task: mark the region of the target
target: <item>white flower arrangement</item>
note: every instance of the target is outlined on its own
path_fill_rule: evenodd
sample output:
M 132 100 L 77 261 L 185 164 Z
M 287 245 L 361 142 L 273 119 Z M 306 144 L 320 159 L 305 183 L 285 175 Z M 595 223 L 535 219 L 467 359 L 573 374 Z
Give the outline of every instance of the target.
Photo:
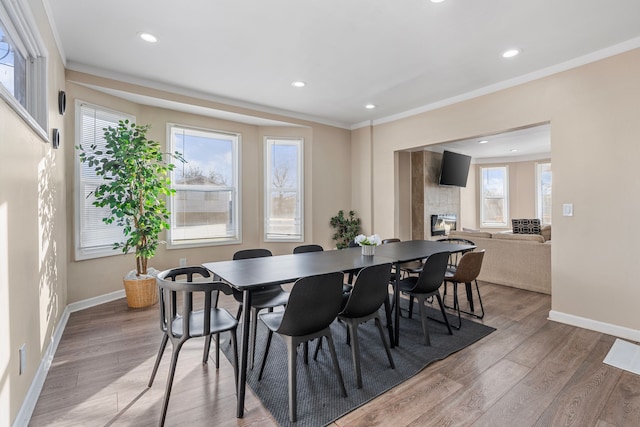
M 354 240 L 359 246 L 377 246 L 381 244 L 381 238 L 376 234 L 369 236 L 368 237 L 362 234 L 361 234 L 357 236 L 356 236 Z

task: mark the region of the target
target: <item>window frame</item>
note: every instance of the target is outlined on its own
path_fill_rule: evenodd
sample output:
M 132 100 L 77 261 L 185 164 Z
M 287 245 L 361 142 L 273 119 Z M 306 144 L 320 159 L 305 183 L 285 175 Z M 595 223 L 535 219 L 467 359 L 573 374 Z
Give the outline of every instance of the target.
M 479 193 L 480 201 L 480 228 L 508 228 L 510 219 L 509 214 L 509 166 L 505 164 L 506 165 L 482 166 L 479 167 L 479 172 L 480 176 L 479 183 L 480 189 Z M 503 196 L 499 197 L 485 197 L 484 192 L 484 169 L 504 169 L 504 183 Z M 504 220 L 502 223 L 485 221 L 484 202 L 487 199 L 497 200 L 500 199 L 504 200 Z
M 264 136 L 264 204 L 263 227 L 263 242 L 304 242 L 305 231 L 304 210 L 304 138 L 300 137 L 276 137 Z M 268 232 L 268 226 L 270 219 L 269 215 L 270 209 L 270 196 L 272 189 L 270 183 L 272 150 L 273 144 L 294 145 L 298 147 L 297 160 L 297 166 L 298 170 L 296 187 L 289 188 L 285 191 L 290 192 L 294 191 L 298 194 L 297 201 L 297 208 L 299 212 L 299 223 L 300 231 L 299 235 L 279 237 L 270 236 Z
M 201 133 L 206 133 L 231 138 L 233 143 L 233 179 L 236 186 L 224 187 L 235 193 L 236 206 L 232 214 L 236 225 L 235 230 L 235 235 L 231 237 L 213 237 L 195 240 L 191 239 L 178 239 L 174 241 L 174 228 L 175 224 L 174 207 L 175 199 L 176 195 L 169 197 L 168 206 L 171 213 L 170 226 L 167 232 L 167 240 L 166 245 L 167 249 L 179 249 L 237 244 L 242 243 L 242 212 L 241 155 L 242 139 L 240 133 L 231 132 L 167 122 L 166 131 L 167 151 L 171 153 L 178 151 L 175 147 L 171 132 L 174 128 Z M 171 180 L 172 181 L 171 188 L 179 190 L 174 183 L 172 171 Z M 223 191 L 219 189 L 215 191 Z
M 542 225 L 551 225 L 551 216 L 548 222 L 544 222 L 543 219 L 544 218 L 543 211 L 544 204 L 543 200 L 542 187 L 541 174 L 542 176 L 541 168 L 548 165 L 551 176 L 551 194 L 553 194 L 552 175 L 553 177 L 552 168 L 552 164 L 550 161 L 536 163 L 535 175 L 536 199 L 536 214 L 538 219 L 539 217 Z M 551 214 L 552 210 L 552 201 L 549 211 Z
M 30 9 L 26 2 L 19 2 L 8 0 L 0 0 L 0 23 L 10 39 L 14 48 L 24 57 L 26 63 L 25 70 L 26 89 L 25 100 L 26 105 L 22 105 L 12 93 L 0 83 L 0 96 L 32 129 L 38 136 L 46 142 L 50 142 L 48 131 L 47 64 L 48 50 L 38 30 L 36 22 Z
M 74 249 L 76 261 L 113 256 L 122 254 L 121 251 L 113 249 L 113 244 L 87 247 L 82 247 L 81 234 L 84 227 L 82 221 L 83 215 L 84 199 L 82 192 L 83 188 L 82 173 L 83 164 L 80 162 L 78 149 L 74 147 L 74 183 L 75 187 L 74 192 Z M 136 121 L 136 117 L 132 115 L 80 100 L 75 100 L 75 141 L 79 144 L 83 144 L 82 137 L 83 121 L 82 119 L 83 107 L 87 107 L 105 114 L 113 115 L 123 120 Z M 103 223 L 105 228 L 118 228 L 114 225 L 108 225 Z M 121 229 L 118 234 L 122 241 L 124 238 Z M 113 235 L 115 239 L 115 233 Z

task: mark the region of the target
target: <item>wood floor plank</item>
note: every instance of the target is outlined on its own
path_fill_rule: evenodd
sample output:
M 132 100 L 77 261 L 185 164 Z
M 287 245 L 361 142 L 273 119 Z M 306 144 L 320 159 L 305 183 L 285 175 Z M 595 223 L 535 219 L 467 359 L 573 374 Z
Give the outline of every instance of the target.
M 595 424 L 599 418 L 601 412 L 607 401 L 606 397 L 610 396 L 621 375 L 620 370 L 602 363 L 614 341 L 613 337 L 603 336 L 554 401 L 544 412 L 536 424 L 537 427 L 554 426 L 586 426 Z
M 529 426 L 534 424 L 542 414 L 546 408 L 550 406 L 559 393 L 591 351 L 600 337 L 599 333 L 581 329 L 575 329 L 566 341 L 536 365 L 526 377 L 476 421 L 473 425 L 491 427 L 499 426 L 516 419 L 523 425 Z
M 640 426 L 640 376 L 624 371 L 620 370 L 620 378 L 606 403 L 601 413 L 600 420 L 604 425 L 619 426 Z
M 522 379 L 531 369 L 507 360 L 502 360 L 482 373 L 471 386 L 463 388 L 461 392 L 455 394 L 452 399 L 447 399 L 445 403 L 427 411 L 408 425 L 413 426 L 458 426 L 469 425 L 486 411 L 503 395 Z

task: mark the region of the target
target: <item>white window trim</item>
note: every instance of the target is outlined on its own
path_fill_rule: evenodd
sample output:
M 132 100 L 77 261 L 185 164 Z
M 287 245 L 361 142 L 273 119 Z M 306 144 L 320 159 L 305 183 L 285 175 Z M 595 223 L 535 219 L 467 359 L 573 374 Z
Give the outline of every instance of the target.
M 6 0 L 0 0 L 0 20 L 16 46 L 27 61 L 31 64 L 27 69 L 27 109 L 0 83 L 0 96 L 32 129 L 38 136 L 46 142 L 50 142 L 50 136 L 48 135 L 47 62 L 48 53 L 32 13 L 26 2 Z
M 304 242 L 305 229 L 304 192 L 304 138 L 300 137 L 264 137 L 264 204 L 263 227 L 263 238 L 264 242 Z M 270 152 L 269 148 L 271 140 L 296 142 L 299 146 L 298 157 L 298 166 L 299 170 L 298 177 L 298 188 L 300 200 L 300 222 L 301 232 L 299 238 L 286 237 L 280 238 L 269 238 L 267 235 L 267 215 L 269 203 L 269 196 L 270 182 L 268 174 L 269 170 L 268 166 L 270 157 Z
M 229 245 L 242 243 L 242 184 L 241 180 L 242 174 L 241 166 L 242 152 L 242 135 L 238 133 L 185 125 L 177 123 L 167 122 L 166 127 L 166 143 L 167 151 L 173 153 L 175 150 L 171 138 L 171 128 L 176 127 L 198 131 L 223 134 L 237 137 L 236 146 L 235 166 L 236 198 L 237 203 L 235 215 L 237 233 L 235 238 L 225 238 L 203 239 L 196 242 L 192 241 L 185 241 L 181 243 L 173 243 L 172 238 L 173 216 L 170 220 L 170 227 L 167 231 L 167 240 L 165 245 L 168 250 Z M 173 197 L 169 197 L 168 204 L 170 212 L 173 212 Z M 176 187 L 172 183 L 172 189 Z
M 82 166 L 78 154 L 78 150 L 74 148 L 74 240 L 75 260 L 77 261 L 112 256 L 121 255 L 122 251 L 113 249 L 113 245 L 107 245 L 91 248 L 81 248 L 80 235 L 80 226 L 81 208 L 80 193 L 81 185 L 80 178 Z M 80 129 L 82 121 L 81 114 L 81 106 L 85 105 L 89 107 L 121 116 L 124 119 L 128 119 L 132 122 L 136 122 L 136 117 L 131 115 L 107 108 L 79 100 L 75 100 L 75 140 L 79 145 L 81 141 L 81 134 Z
M 535 193 L 536 201 L 535 206 L 537 218 L 540 218 L 541 225 L 552 225 L 549 223 L 543 223 L 542 207 L 541 198 L 542 200 L 541 188 L 540 183 L 541 185 L 540 167 L 543 165 L 551 165 L 551 161 L 547 162 L 542 162 L 536 163 L 535 170 L 535 189 L 536 189 Z M 553 183 L 552 185 L 552 195 L 553 193 Z
M 480 166 L 479 168 L 480 177 L 479 181 L 480 189 L 480 228 L 509 228 L 510 226 L 509 206 L 510 202 L 509 193 L 509 165 L 495 165 L 493 166 Z M 484 191 L 483 170 L 493 168 L 505 168 L 505 181 L 504 196 L 501 198 L 504 199 L 504 223 L 490 222 L 484 222 Z M 487 199 L 498 199 L 498 197 L 491 197 Z

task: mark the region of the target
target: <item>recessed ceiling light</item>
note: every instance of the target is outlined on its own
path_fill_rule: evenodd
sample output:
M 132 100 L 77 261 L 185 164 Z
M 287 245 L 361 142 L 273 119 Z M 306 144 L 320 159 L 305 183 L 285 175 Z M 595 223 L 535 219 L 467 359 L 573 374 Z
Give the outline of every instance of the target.
M 520 50 L 518 49 L 509 49 L 502 54 L 503 58 L 509 58 L 517 56 L 520 52 Z
M 431 0 L 432 3 L 440 3 L 444 1 L 445 0 Z
M 372 104 L 369 104 L 365 105 L 365 108 L 368 109 L 372 109 L 376 108 L 376 105 Z
M 488 140 L 481 140 L 477 142 L 480 144 L 485 144 L 489 142 Z
M 514 152 L 518 152 L 518 149 L 512 149 L 509 151 Z
M 142 32 L 138 34 L 141 39 L 147 42 L 152 43 L 156 43 L 157 41 L 157 37 L 149 33 L 143 32 Z
M 299 88 L 306 86 L 306 82 L 302 81 L 294 81 L 293 83 L 292 81 L 292 86 Z

